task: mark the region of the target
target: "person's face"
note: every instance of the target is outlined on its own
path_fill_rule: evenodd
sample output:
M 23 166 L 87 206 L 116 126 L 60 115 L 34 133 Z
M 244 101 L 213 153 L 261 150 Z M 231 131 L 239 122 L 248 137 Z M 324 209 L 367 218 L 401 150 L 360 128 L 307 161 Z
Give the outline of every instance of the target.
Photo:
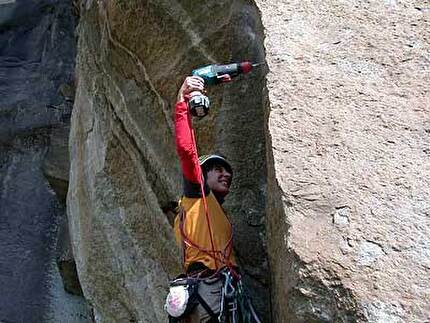
M 215 165 L 212 169 L 207 172 L 207 183 L 209 187 L 214 193 L 216 195 L 221 197 L 225 197 L 229 193 L 232 177 L 231 173 L 228 172 L 223 166 L 219 165 Z

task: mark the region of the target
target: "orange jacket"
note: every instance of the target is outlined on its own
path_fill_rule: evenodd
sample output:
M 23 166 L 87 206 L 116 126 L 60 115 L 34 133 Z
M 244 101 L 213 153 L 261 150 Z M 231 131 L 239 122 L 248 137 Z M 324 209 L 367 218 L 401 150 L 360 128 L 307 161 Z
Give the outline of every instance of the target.
M 200 262 L 210 269 L 216 270 L 222 267 L 232 265 L 237 266 L 232 251 L 232 226 L 220 205 L 212 192 L 207 197 L 210 225 L 212 232 L 215 253 L 213 252 L 210 237 L 209 228 L 203 203 L 203 198 L 195 198 L 183 197 L 180 202 L 180 206 L 184 211 L 183 227 L 183 232 L 186 239 L 184 239 L 181 230 L 181 213 L 176 217 L 174 227 L 177 241 L 184 249 L 184 266 L 186 270 L 190 264 L 196 262 Z

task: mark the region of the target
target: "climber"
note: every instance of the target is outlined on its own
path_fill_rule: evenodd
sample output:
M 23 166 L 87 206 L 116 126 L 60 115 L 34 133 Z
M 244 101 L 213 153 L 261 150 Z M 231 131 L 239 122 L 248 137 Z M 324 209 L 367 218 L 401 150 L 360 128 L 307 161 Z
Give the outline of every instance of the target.
M 179 210 L 175 222 L 175 230 L 176 238 L 182 249 L 184 269 L 187 277 L 185 280 L 174 281 L 173 285 L 187 284 L 188 292 L 196 291 L 195 296 L 190 296 L 190 301 L 195 305 L 189 304 L 186 311 L 175 320 L 170 316 L 171 322 L 193 323 L 202 322 L 228 322 L 227 315 L 236 315 L 237 302 L 236 297 L 231 298 L 237 288 L 242 289 L 236 263 L 232 250 L 232 226 L 221 205 L 229 193 L 233 175 L 232 167 L 223 156 L 214 154 L 198 157 L 193 129 L 190 114 L 188 110 L 188 99 L 196 92 L 204 91 L 204 80 L 197 76 L 191 76 L 186 78 L 179 90 L 175 107 L 175 124 L 176 146 L 179 157 L 184 180 L 183 196 L 179 203 Z M 170 304 L 177 305 L 177 297 L 169 294 L 166 305 Z M 240 322 L 251 322 L 243 318 Z M 254 322 L 260 322 L 257 317 Z
M 199 294 L 208 305 L 214 314 L 218 315 L 220 311 L 222 279 L 214 274 L 220 269 L 227 266 L 235 266 L 231 243 L 232 227 L 221 206 L 230 189 L 232 178 L 232 169 L 229 163 L 222 156 L 216 155 L 203 156 L 199 159 L 196 151 L 187 101 L 194 91 L 204 91 L 204 80 L 197 76 L 186 77 L 178 93 L 175 109 L 175 126 L 176 144 L 184 179 L 184 186 L 183 197 L 180 202 L 180 206 L 185 217 L 183 225 L 183 231 L 195 245 L 195 247 L 185 243 L 181 231 L 181 219 L 179 214 L 175 221 L 175 231 L 177 240 L 182 244 L 184 268 L 188 276 L 198 276 L 202 279 L 198 289 Z M 183 322 L 205 322 L 210 320 L 211 316 L 199 303 Z M 203 185 L 209 215 L 210 226 L 208 226 L 204 203 L 202 196 L 201 184 Z M 205 179 L 202 183 L 202 174 Z

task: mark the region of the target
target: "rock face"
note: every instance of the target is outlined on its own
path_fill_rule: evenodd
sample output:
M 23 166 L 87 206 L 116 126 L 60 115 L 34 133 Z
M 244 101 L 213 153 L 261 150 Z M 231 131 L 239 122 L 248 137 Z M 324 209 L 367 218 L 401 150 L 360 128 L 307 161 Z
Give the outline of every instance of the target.
M 184 1 L 140 1 L 82 1 L 77 71 L 78 84 L 70 138 L 71 168 L 68 198 L 68 211 L 75 258 L 84 294 L 94 306 L 97 322 L 162 322 L 167 319 L 163 309 L 168 280 L 181 272 L 180 251 L 176 245 L 168 217 L 181 193 L 182 181 L 173 141 L 173 126 L 172 115 L 177 89 L 192 69 L 206 64 L 246 58 L 256 60 L 263 60 L 261 25 L 256 7 L 244 1 L 207 1 L 199 3 Z M 232 162 L 235 169 L 235 190 L 226 206 L 236 229 L 236 248 L 240 262 L 259 309 L 267 315 L 268 291 L 268 269 L 263 243 L 264 223 L 265 159 L 263 95 L 263 69 L 245 82 L 240 81 L 225 87 L 211 89 L 209 94 L 213 102 L 213 112 L 210 117 L 196 123 L 201 154 L 215 151 L 225 154 Z
M 181 271 L 180 252 L 174 241 L 171 224 L 173 210 L 181 192 L 181 177 L 173 142 L 172 114 L 177 88 L 193 68 L 211 63 L 247 60 L 267 62 L 267 66 L 232 83 L 208 89 L 212 104 L 211 116 L 195 122 L 201 155 L 215 151 L 228 157 L 235 170 L 233 189 L 225 205 L 235 228 L 235 248 L 246 284 L 265 322 L 360 322 L 391 323 L 428 322 L 430 315 L 430 198 L 429 43 L 429 8 L 417 1 L 257 1 L 224 0 L 196 1 L 88 0 L 80 2 L 79 47 L 75 94 L 74 66 L 77 1 L 44 0 L 40 1 L 0 0 L 0 275 L 1 281 L 0 322 L 89 322 L 93 319 L 87 304 L 80 296 L 82 292 L 93 307 L 96 322 L 165 322 L 163 306 L 168 280 Z M 71 128 L 68 122 L 75 102 Z M 69 219 L 65 215 L 66 194 Z M 74 258 L 81 283 L 77 280 Z
M 81 1 L 76 99 L 73 113 L 70 138 L 71 163 L 68 210 L 74 253 L 84 294 L 95 307 L 96 322 L 162 322 L 166 320 L 162 309 L 168 280 L 180 271 L 180 253 L 175 244 L 169 219 L 181 191 L 181 178 L 173 143 L 172 114 L 176 92 L 183 79 L 195 67 L 211 63 L 243 60 L 267 61 L 268 75 L 264 69 L 226 86 L 208 89 L 213 102 L 211 116 L 196 122 L 200 153 L 216 151 L 225 155 L 231 160 L 235 170 L 234 188 L 225 205 L 234 223 L 236 237 L 235 246 L 246 281 L 266 322 L 425 322 L 429 316 L 428 300 L 430 259 L 429 252 L 429 101 L 428 10 L 418 2 L 380 1 L 145 1 Z M 265 246 L 266 227 L 270 270 L 271 319 L 268 314 L 269 274 Z
M 77 19 L 69 1 L 2 1 L 0 3 L 0 282 L 2 295 L 0 299 L 0 322 L 89 322 L 91 318 L 89 310 L 83 298 L 71 295 L 64 291 L 62 280 L 56 263 L 57 248 L 63 241 L 57 241 L 57 234 L 60 223 L 65 222 L 65 194 L 68 178 L 68 155 L 67 148 L 68 126 L 72 105 L 71 99 L 65 90 L 73 85 L 73 73 L 75 54 L 75 42 L 74 31 Z M 54 181 L 49 184 L 45 176 L 58 181 L 63 189 L 63 197 L 58 197 L 54 192 L 57 187 Z M 61 146 L 66 148 L 63 153 L 56 153 Z
M 273 320 L 280 322 L 427 322 L 429 317 L 430 222 L 429 113 L 429 12 L 420 1 L 256 1 L 261 11 L 265 34 L 266 57 L 270 71 L 267 76 L 268 103 L 270 107 L 267 130 L 268 174 L 268 240 L 272 279 Z

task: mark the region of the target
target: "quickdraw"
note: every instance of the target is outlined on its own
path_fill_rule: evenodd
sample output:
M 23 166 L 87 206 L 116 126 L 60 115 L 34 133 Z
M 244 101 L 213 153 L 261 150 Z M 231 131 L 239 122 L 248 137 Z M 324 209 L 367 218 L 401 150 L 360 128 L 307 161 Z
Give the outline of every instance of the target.
M 241 280 L 236 280 L 231 272 L 227 268 L 221 272 L 224 280 L 221 297 L 221 301 L 220 312 L 217 320 L 222 323 L 261 323 L 261 321 L 256 313 L 250 299 L 246 293 Z

